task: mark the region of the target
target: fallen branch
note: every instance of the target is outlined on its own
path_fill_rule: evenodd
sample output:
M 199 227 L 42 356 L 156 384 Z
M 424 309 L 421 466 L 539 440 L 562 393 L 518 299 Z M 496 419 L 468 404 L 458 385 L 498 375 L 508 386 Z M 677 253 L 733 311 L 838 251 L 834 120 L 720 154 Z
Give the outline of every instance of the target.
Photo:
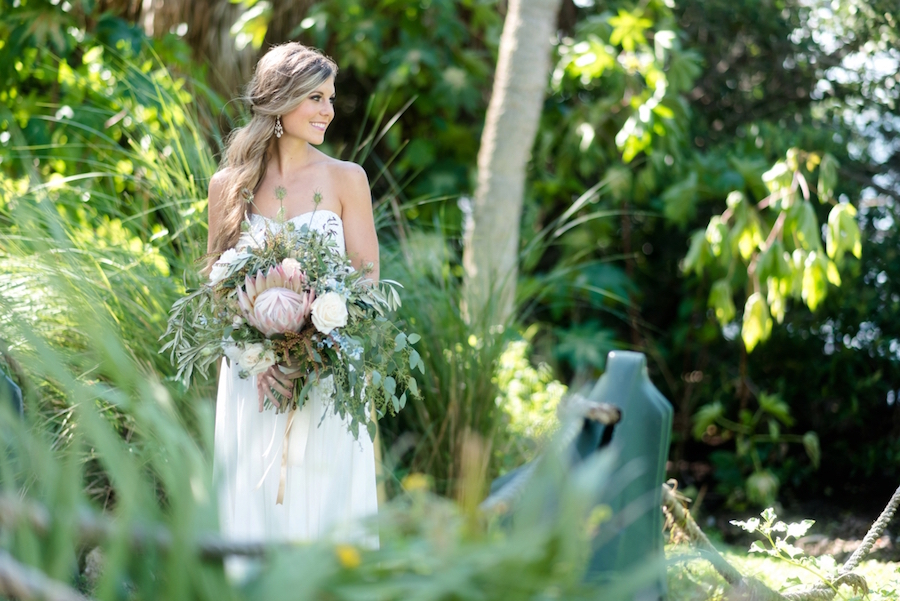
M 0 526 L 14 528 L 24 522 L 39 536 L 49 535 L 52 525 L 51 513 L 41 505 L 7 495 L 0 495 Z M 246 556 L 262 556 L 273 549 L 290 546 L 290 543 L 274 543 L 258 541 L 231 541 L 214 534 L 203 534 L 198 537 L 196 543 L 198 555 L 204 560 L 214 560 L 233 555 Z M 80 544 L 87 546 L 95 546 L 103 543 L 113 537 L 117 529 L 114 519 L 83 511 L 76 518 L 75 536 Z M 130 547 L 137 550 L 152 548 L 164 552 L 169 551 L 173 545 L 173 536 L 164 526 L 158 525 L 145 526 L 137 525 L 130 531 Z
M 5 551 L 0 550 L 0 596 L 25 601 L 37 600 L 44 601 L 92 601 L 91 598 L 85 596 L 64 584 L 50 578 L 37 569 L 22 564 L 17 561 Z

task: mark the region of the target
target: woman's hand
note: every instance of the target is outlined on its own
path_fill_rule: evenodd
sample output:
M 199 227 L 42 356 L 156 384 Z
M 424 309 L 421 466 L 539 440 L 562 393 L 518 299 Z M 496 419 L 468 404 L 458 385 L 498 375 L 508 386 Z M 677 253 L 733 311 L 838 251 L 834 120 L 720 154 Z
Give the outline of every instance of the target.
M 274 404 L 276 408 L 281 408 L 281 404 L 278 397 L 280 396 L 283 400 L 289 400 L 293 397 L 294 381 L 306 374 L 302 370 L 298 369 L 291 371 L 285 372 L 276 364 L 257 376 L 257 385 L 259 401 L 259 411 L 263 412 L 266 397 Z M 291 368 L 290 364 L 284 367 Z

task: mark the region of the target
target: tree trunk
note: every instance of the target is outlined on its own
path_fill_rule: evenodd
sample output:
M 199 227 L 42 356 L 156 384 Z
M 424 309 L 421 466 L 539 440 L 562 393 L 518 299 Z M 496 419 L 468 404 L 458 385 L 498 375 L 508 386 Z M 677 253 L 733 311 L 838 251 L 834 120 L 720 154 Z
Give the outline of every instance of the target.
M 561 0 L 510 0 L 500 43 L 498 63 L 478 156 L 478 180 L 471 214 L 467 222 L 463 261 L 466 272 L 465 299 L 468 316 L 471 321 L 486 319 L 491 324 L 504 324 L 513 312 L 518 261 L 519 229 L 523 201 L 526 170 L 538 125 L 549 73 L 551 44 Z
M 288 41 L 290 32 L 295 29 L 306 15 L 314 0 L 285 0 L 273 3 L 262 49 L 256 49 L 249 45 L 239 50 L 230 29 L 247 9 L 242 4 L 218 0 L 144 0 L 140 3 L 133 0 L 100 0 L 99 9 L 112 12 L 140 25 L 148 36 L 159 37 L 177 29 L 182 23 L 188 26 L 183 38 L 191 48 L 194 59 L 208 65 L 210 73 L 209 83 L 228 98 L 236 97 L 251 77 L 257 60 L 270 46 Z

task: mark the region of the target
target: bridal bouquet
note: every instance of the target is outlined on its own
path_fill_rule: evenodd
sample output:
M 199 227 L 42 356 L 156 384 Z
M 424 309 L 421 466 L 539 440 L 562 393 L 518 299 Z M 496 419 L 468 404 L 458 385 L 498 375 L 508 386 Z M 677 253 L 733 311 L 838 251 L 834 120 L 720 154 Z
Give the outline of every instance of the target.
M 366 423 L 370 436 L 376 431 L 367 414 L 367 402 L 373 405 L 377 418 L 403 409 L 408 395 L 420 395 L 412 369 L 424 373 L 423 361 L 413 346 L 420 338 L 416 333 L 404 333 L 387 316 L 401 304 L 396 282 L 383 280 L 376 285 L 351 266 L 349 259 L 339 252 L 328 233 L 286 222 L 276 231 L 267 229 L 248 244 L 225 251 L 214 265 L 206 282 L 174 303 L 163 339 L 169 339 L 160 352 L 168 352 L 178 369 L 176 377 L 188 383 L 196 369 L 205 375 L 209 366 L 224 354 L 244 379 L 261 373 L 276 364 L 305 371 L 308 375 L 297 380 L 291 407 L 302 407 L 311 386 L 329 375 L 333 377 L 335 410 L 341 417 L 350 416 L 352 433 L 357 433 L 359 424 Z

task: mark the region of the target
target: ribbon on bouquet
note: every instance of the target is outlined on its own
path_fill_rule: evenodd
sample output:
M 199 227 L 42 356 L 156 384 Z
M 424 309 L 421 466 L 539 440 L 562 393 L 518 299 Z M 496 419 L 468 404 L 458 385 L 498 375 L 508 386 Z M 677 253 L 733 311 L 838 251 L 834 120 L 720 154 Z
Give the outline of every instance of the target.
M 286 487 L 287 471 L 289 459 L 290 443 L 290 436 L 295 417 L 296 408 L 292 407 L 288 414 L 283 436 L 279 484 L 276 500 L 276 505 L 282 505 L 284 498 Z M 272 460 L 269 464 L 256 487 L 257 490 L 262 487 L 271 469 L 274 465 L 276 461 Z M 268 449 L 264 452 L 263 457 L 267 456 L 272 449 L 274 442 L 274 438 L 270 443 Z
M 289 413 L 284 433 L 280 473 L 279 486 L 276 501 L 276 505 L 282 505 L 285 493 L 287 473 L 289 449 L 290 443 L 290 434 L 294 419 L 296 409 L 292 406 Z

